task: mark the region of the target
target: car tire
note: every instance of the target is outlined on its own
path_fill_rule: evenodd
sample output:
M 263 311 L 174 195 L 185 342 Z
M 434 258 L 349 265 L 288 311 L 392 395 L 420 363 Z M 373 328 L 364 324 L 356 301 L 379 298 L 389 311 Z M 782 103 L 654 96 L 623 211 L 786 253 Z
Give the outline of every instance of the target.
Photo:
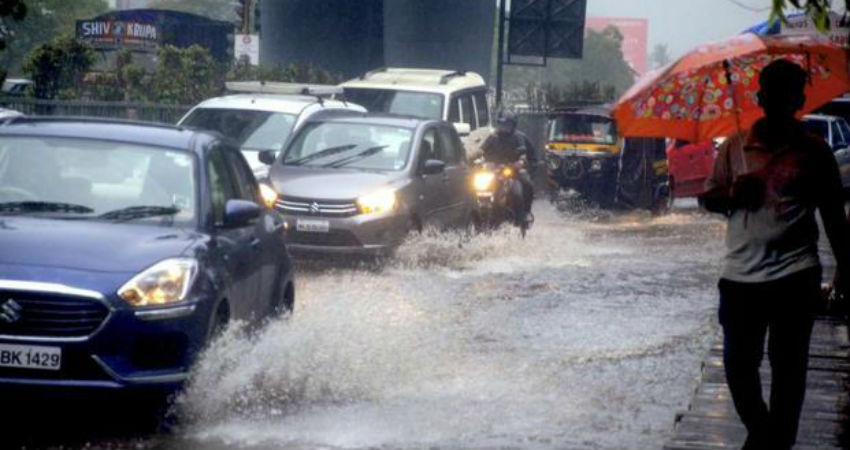
M 222 300 L 217 307 L 211 324 L 209 333 L 208 344 L 218 337 L 223 333 L 230 321 L 230 315 L 229 306 L 227 300 Z
M 295 295 L 295 291 L 294 287 L 291 283 L 287 283 L 282 289 L 271 309 L 271 318 L 276 318 L 285 317 L 292 314 L 294 309 Z

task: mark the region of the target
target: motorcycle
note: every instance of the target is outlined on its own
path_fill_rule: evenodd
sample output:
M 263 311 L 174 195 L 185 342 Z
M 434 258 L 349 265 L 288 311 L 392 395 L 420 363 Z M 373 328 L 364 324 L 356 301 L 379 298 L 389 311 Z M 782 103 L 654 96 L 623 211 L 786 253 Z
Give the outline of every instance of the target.
M 522 166 L 520 162 L 514 165 L 499 165 L 491 163 L 478 163 L 473 176 L 473 185 L 475 193 L 474 223 L 477 230 L 482 231 L 492 230 L 507 222 L 519 228 L 521 234 L 524 238 L 531 224 L 527 217 L 522 184 L 518 178 Z

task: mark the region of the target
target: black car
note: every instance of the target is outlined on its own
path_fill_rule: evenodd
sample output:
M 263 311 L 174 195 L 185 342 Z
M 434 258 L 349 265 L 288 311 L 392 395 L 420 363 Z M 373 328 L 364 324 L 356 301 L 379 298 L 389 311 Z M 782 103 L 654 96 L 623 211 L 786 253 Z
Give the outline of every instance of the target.
M 239 150 L 217 135 L 168 126 L 96 120 L 21 117 L 0 123 L 0 380 L 0 388 L 96 389 L 130 391 L 134 388 L 179 389 L 200 349 L 230 319 L 257 319 L 292 308 L 294 300 L 293 271 L 284 243 L 282 219 L 277 213 L 263 206 L 257 183 Z

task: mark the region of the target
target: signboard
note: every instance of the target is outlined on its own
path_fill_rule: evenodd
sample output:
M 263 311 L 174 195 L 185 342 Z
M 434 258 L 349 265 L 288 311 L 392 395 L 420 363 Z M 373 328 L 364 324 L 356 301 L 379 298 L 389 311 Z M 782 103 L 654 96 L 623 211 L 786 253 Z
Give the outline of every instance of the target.
M 77 38 L 88 42 L 97 47 L 105 47 L 144 48 L 155 47 L 158 43 L 160 34 L 156 24 L 131 21 L 109 20 L 85 20 L 77 22 L 76 34 Z
M 258 35 L 254 34 L 236 34 L 234 38 L 234 57 L 238 60 L 245 56 L 247 56 L 252 65 L 259 65 L 259 58 L 260 40 Z
M 630 66 L 639 76 L 645 74 L 648 69 L 648 19 L 624 18 L 588 17 L 586 23 L 587 28 L 596 31 L 601 31 L 610 26 L 615 26 L 623 36 L 622 50 L 625 60 Z
M 586 0 L 511 0 L 511 9 L 508 21 L 508 63 L 518 57 L 542 57 L 544 66 L 546 58 L 581 58 L 583 53 L 584 28 L 585 22 Z
M 815 25 L 812 18 L 804 14 L 799 15 L 792 15 L 787 18 L 787 23 L 780 25 L 779 34 L 788 35 L 797 35 L 820 34 Z M 827 34 L 832 41 L 839 46 L 848 47 L 848 36 L 850 36 L 850 25 L 842 16 L 834 12 L 830 12 L 830 21 L 831 27 Z

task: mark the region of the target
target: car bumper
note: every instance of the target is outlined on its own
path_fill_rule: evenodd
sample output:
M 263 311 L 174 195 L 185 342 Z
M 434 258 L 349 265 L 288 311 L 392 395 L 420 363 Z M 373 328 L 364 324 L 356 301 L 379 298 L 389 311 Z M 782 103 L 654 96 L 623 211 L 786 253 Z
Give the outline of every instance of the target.
M 390 251 L 400 245 L 407 233 L 408 219 L 403 213 L 371 215 L 360 215 L 342 218 L 308 216 L 310 215 L 284 215 L 287 247 L 294 253 L 370 254 L 378 254 Z M 305 231 L 298 223 L 317 222 L 328 225 L 326 231 Z
M 127 310 L 112 310 L 99 328 L 90 335 L 82 338 L 61 338 L 46 336 L 0 336 L 0 344 L 61 348 L 62 362 L 59 370 L 0 367 L 0 390 L 35 389 L 39 391 L 140 390 L 175 390 L 180 388 L 186 379 L 192 362 L 206 341 L 210 314 L 204 302 L 196 302 L 184 306 L 141 311 Z

